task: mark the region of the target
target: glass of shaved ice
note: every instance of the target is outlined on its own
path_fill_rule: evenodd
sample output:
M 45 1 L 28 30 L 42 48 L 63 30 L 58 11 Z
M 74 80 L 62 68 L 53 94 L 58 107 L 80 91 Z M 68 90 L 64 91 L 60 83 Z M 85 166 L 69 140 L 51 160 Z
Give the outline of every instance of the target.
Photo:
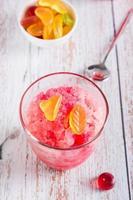
M 20 117 L 21 123 L 24 129 L 29 143 L 32 149 L 40 160 L 41 160 L 48 166 L 55 169 L 60 170 L 65 170 L 70 169 L 79 165 L 82 163 L 91 155 L 95 148 L 98 139 L 103 129 L 107 119 L 109 111 L 108 104 L 105 96 L 99 87 L 94 83 L 90 80 L 83 76 L 78 74 L 67 72 L 59 72 L 55 73 L 49 74 L 40 78 L 34 82 L 27 88 L 22 97 L 20 103 Z

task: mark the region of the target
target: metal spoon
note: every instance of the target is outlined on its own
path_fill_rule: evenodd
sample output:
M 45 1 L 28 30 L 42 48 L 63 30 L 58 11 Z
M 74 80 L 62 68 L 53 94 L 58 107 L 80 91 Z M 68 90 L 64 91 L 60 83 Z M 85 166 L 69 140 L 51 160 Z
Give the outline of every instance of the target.
M 2 160 L 2 152 L 4 144 L 10 139 L 16 139 L 14 138 L 18 137 L 19 133 L 15 132 L 16 133 L 11 134 L 4 139 L 4 140 L 0 145 L 0 160 Z
M 133 13 L 133 9 L 130 9 L 127 14 L 121 25 L 111 42 L 110 46 L 109 46 L 102 62 L 99 64 L 92 65 L 88 67 L 85 71 L 85 75 L 94 80 L 101 81 L 105 80 L 105 79 L 109 78 L 110 74 L 111 74 L 107 67 L 106 67 L 105 63 L 111 51 L 115 45 L 118 40 L 119 36 L 121 35 L 129 21 Z

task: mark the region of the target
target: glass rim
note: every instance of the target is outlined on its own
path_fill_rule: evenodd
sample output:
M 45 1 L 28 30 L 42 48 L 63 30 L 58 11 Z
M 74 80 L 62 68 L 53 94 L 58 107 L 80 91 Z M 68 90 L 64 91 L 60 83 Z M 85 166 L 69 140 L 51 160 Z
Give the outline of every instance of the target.
M 19 113 L 20 121 L 24 130 L 32 140 L 36 143 L 40 145 L 51 149 L 60 150 L 74 150 L 79 149 L 88 145 L 95 141 L 100 136 L 102 131 L 104 127 L 108 117 L 109 111 L 108 101 L 107 101 L 106 97 L 102 91 L 93 81 L 82 75 L 76 73 L 70 72 L 56 72 L 54 73 L 50 73 L 39 78 L 32 82 L 27 88 L 24 92 L 21 98 L 19 105 Z M 54 76 L 55 75 L 71 75 L 79 77 L 84 79 L 89 82 L 94 86 L 96 87 L 103 97 L 103 98 L 105 102 L 106 110 L 106 115 L 105 119 L 101 128 L 95 136 L 90 141 L 83 144 L 72 147 L 67 148 L 53 147 L 48 145 L 41 142 L 27 130 L 25 123 L 23 119 L 22 110 L 23 105 L 23 101 L 25 96 L 29 90 L 33 86 L 38 82 L 45 78 L 52 76 Z

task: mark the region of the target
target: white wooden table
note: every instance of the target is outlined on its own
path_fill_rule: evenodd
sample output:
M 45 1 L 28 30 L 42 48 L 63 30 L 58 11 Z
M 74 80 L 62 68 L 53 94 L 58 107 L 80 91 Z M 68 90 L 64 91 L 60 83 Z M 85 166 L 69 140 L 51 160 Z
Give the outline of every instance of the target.
M 39 77 L 50 72 L 61 71 L 70 71 L 83 74 L 85 67 L 98 62 L 103 54 L 106 47 L 111 37 L 119 25 L 129 8 L 133 7 L 133 0 L 69 0 L 74 4 L 78 11 L 79 15 L 79 24 L 76 32 L 68 43 L 55 49 L 44 49 L 33 46 L 26 41 L 21 34 L 17 25 L 16 16 L 19 9 L 27 0 L 8 0 L 4 1 L 0 0 L 0 5 L 0 142 L 2 142 L 7 135 L 18 132 L 19 136 L 13 140 L 9 140 L 3 148 L 3 158 L 0 162 L 0 200 L 94 200 L 129 200 L 133 199 L 133 17 L 117 46 L 112 52 L 107 62 L 107 65 L 111 71 L 112 75 L 110 79 L 100 85 L 108 98 L 110 109 L 110 114 L 108 122 L 95 151 L 91 157 L 82 165 L 72 170 L 64 172 L 59 172 L 47 168 L 37 158 L 32 152 L 27 143 L 20 124 L 18 112 L 19 101 L 23 92 L 30 83 Z M 94 189 L 90 185 L 90 180 L 105 171 L 113 172 L 116 182 L 114 189 L 106 192 L 100 192 Z

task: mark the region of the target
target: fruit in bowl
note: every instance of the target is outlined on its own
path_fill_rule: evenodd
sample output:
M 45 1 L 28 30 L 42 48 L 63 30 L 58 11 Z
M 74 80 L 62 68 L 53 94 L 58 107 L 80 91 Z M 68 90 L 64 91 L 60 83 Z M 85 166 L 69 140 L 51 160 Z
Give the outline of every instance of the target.
M 33 4 L 27 7 L 23 14 L 22 19 L 21 17 L 20 23 L 24 30 L 32 36 L 43 40 L 53 40 L 61 38 L 69 33 L 73 28 L 75 24 L 75 16 L 71 8 L 70 10 L 70 6 L 63 1 L 59 0 L 38 0 Z
M 108 105 L 105 97 L 101 91 L 94 83 L 82 76 L 77 74 L 66 72 L 56 73 L 47 75 L 39 79 L 30 85 L 22 97 L 20 104 L 20 116 L 21 122 L 26 132 L 26 135 L 31 146 L 33 150 L 36 154 L 44 163 L 53 168 L 60 170 L 64 170 L 72 168 L 80 164 L 86 160 L 92 153 L 96 145 L 97 138 L 98 138 L 103 128 L 107 118 L 108 114 Z

